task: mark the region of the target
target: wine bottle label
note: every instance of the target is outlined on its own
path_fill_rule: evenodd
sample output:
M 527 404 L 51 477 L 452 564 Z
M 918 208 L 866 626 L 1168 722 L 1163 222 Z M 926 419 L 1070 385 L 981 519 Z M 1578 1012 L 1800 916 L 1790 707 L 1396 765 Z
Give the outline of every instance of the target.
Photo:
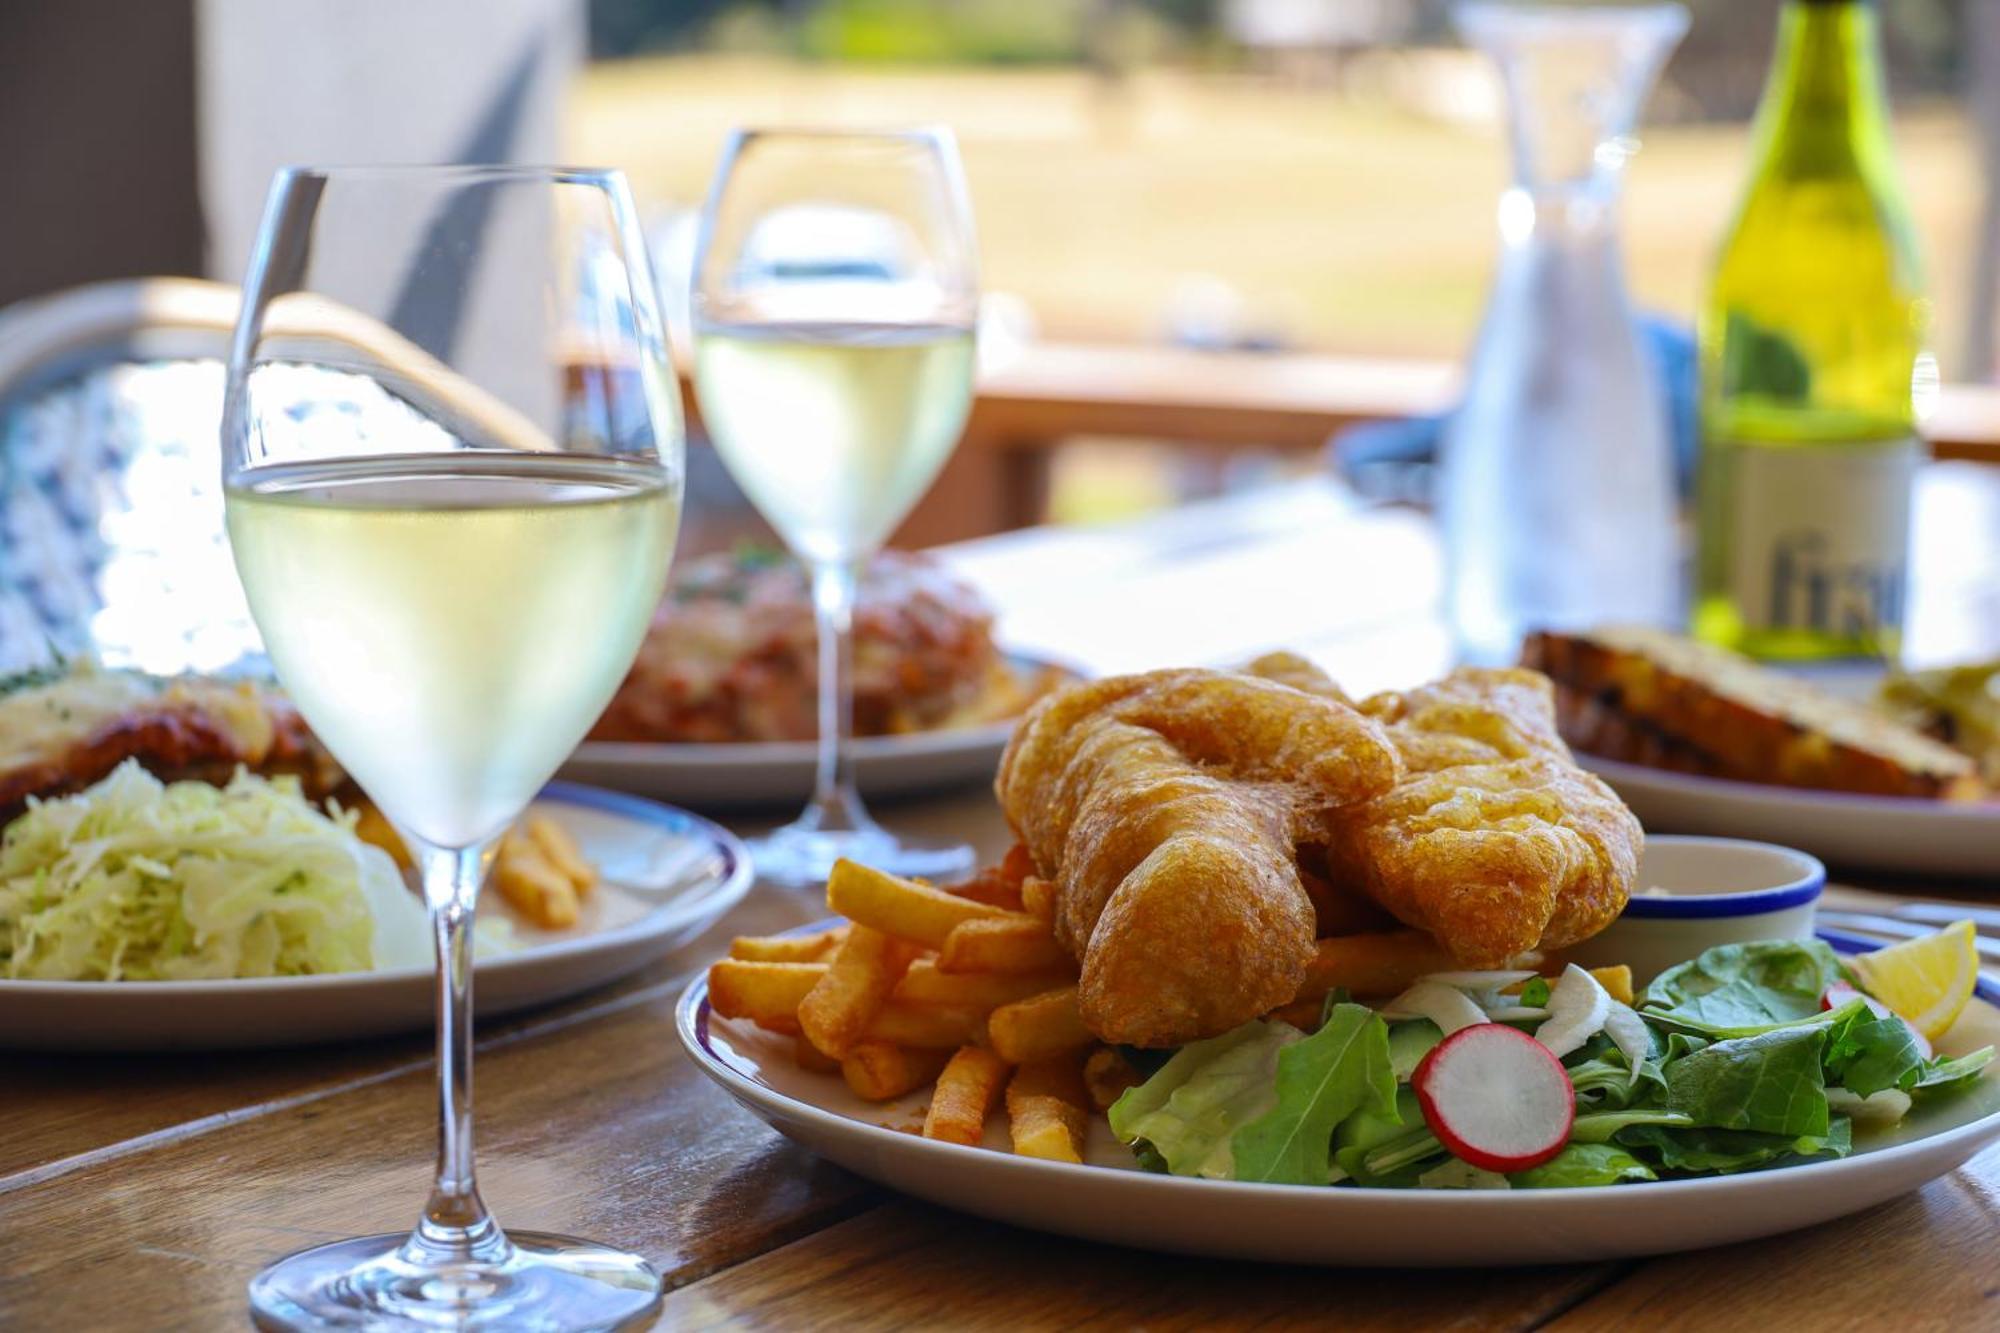
M 1731 475 L 1727 581 L 1732 599 L 1747 630 L 1808 631 L 1841 636 L 1871 636 L 1900 627 L 1903 611 L 1911 489 L 1922 446 L 1915 438 L 1867 445 L 1777 446 L 1737 443 L 1726 446 Z

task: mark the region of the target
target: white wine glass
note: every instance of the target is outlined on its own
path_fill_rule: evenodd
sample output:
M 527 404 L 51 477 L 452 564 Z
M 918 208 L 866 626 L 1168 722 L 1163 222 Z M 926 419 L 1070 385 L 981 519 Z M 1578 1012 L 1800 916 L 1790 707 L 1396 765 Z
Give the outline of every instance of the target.
M 970 848 L 901 842 L 869 816 L 857 792 L 851 758 L 853 612 L 862 571 L 938 474 L 958 441 L 971 397 L 978 288 L 970 213 L 955 144 L 947 131 L 930 129 L 875 133 L 751 129 L 732 135 L 702 215 L 691 291 L 697 396 L 706 430 L 733 478 L 809 572 L 818 630 L 818 755 L 813 796 L 802 816 L 751 846 L 759 875 L 781 883 L 814 884 L 843 856 L 898 873 L 942 878 L 971 869 Z
M 264 1327 L 617 1329 L 658 1308 L 660 1277 L 639 1257 L 569 1237 L 503 1231 L 479 1197 L 471 1132 L 471 972 L 475 902 L 495 844 L 592 724 L 626 672 L 663 590 L 682 509 L 683 431 L 650 269 L 626 183 L 617 172 L 509 167 L 283 169 L 274 181 L 248 275 L 228 373 L 222 444 L 226 518 L 236 566 L 275 672 L 321 740 L 398 829 L 415 854 L 436 938 L 439 1145 L 433 1191 L 413 1232 L 324 1244 L 277 1261 L 250 1283 L 252 1315 Z

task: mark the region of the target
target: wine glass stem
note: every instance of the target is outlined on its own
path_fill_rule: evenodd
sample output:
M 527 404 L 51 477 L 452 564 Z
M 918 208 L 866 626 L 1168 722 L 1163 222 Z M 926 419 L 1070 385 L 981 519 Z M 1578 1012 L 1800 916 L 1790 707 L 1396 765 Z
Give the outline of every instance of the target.
M 437 1061 L 439 1108 L 439 1141 L 434 1186 L 409 1248 L 418 1251 L 425 1262 L 487 1258 L 505 1245 L 505 1240 L 480 1197 L 475 1177 L 472 1126 L 472 1008 L 473 932 L 476 900 L 488 858 L 488 845 L 462 849 L 423 848 L 419 856 L 424 890 L 433 926 L 437 956 Z
M 818 744 L 814 794 L 803 820 L 822 832 L 847 831 L 867 827 L 870 822 L 862 806 L 854 780 L 851 749 L 853 698 L 853 615 L 857 598 L 859 561 L 817 563 L 811 574 L 818 642 Z

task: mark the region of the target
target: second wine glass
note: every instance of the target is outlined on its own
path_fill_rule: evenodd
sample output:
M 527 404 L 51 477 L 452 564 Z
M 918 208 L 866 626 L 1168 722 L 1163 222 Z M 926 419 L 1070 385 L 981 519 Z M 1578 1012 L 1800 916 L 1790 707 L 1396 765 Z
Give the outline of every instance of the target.
M 745 130 L 731 139 L 703 214 L 692 288 L 697 393 L 707 431 L 733 477 L 810 573 L 819 638 L 818 762 L 813 796 L 803 815 L 752 847 L 759 874 L 781 883 L 816 883 L 843 856 L 899 873 L 941 878 L 971 869 L 971 850 L 963 845 L 921 846 L 900 841 L 869 817 L 857 792 L 850 756 L 853 612 L 862 571 L 940 471 L 957 441 L 971 400 L 978 293 L 971 221 L 955 145 L 944 130 L 873 133 Z

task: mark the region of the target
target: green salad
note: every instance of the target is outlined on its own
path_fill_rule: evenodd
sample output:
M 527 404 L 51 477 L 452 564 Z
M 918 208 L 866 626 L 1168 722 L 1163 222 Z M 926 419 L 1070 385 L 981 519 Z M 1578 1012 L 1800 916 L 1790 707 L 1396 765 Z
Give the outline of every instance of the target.
M 1111 1128 L 1149 1169 L 1204 1178 L 1303 1185 L 1438 1188 L 1538 1188 L 1599 1185 L 1744 1171 L 1843 1156 L 1851 1151 L 1856 1128 L 1895 1123 L 1921 1099 L 1951 1095 L 1974 1081 L 1993 1055 L 1991 1047 L 1954 1059 L 1935 1054 L 1908 1022 L 1862 991 L 1828 945 L 1815 941 L 1782 940 L 1720 946 L 1661 975 L 1629 1006 L 1614 999 L 1591 973 L 1573 966 L 1553 983 L 1525 972 L 1462 972 L 1430 977 L 1378 1009 L 1330 996 L 1317 1031 L 1265 1019 L 1180 1049 L 1110 1107 Z

